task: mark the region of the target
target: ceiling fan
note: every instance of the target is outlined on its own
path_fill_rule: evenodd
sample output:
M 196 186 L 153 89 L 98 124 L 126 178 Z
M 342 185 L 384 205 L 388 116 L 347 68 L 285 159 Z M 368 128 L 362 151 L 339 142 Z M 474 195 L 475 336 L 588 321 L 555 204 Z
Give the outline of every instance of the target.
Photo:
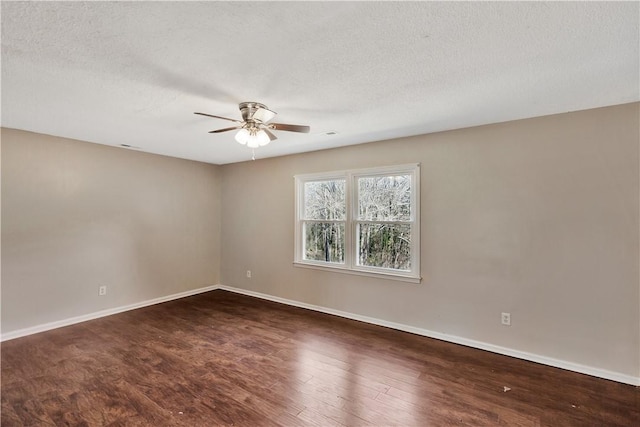
M 236 141 L 251 148 L 255 148 L 266 145 L 277 138 L 270 130 L 307 133 L 311 130 L 309 126 L 296 125 L 279 123 L 270 123 L 268 122 L 276 116 L 275 112 L 270 110 L 263 104 L 255 102 L 244 102 L 239 104 L 239 107 L 243 120 L 238 120 L 210 114 L 198 112 L 193 113 L 200 115 L 236 122 L 236 126 L 209 131 L 209 133 L 219 133 L 239 129 L 235 137 Z

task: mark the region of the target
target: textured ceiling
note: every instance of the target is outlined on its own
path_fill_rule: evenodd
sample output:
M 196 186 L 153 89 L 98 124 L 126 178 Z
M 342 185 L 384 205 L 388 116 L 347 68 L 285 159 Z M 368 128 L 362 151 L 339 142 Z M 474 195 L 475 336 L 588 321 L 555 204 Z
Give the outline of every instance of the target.
M 231 122 L 194 115 L 195 110 L 240 119 L 237 103 L 257 100 L 278 113 L 277 122 L 311 125 L 311 134 L 277 132 L 278 140 L 256 151 L 256 158 L 267 157 L 630 102 L 639 101 L 639 2 L 546 2 L 255 2 L 1 2 L 2 36 L 2 126 L 112 145 L 129 144 L 143 151 L 219 164 L 250 160 L 251 150 L 234 142 L 233 132 L 211 135 L 206 131 L 229 126 Z

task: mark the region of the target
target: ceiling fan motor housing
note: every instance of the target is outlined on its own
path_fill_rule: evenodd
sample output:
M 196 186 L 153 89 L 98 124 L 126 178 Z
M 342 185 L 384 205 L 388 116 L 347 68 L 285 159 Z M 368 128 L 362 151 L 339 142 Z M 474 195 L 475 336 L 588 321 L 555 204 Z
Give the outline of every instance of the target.
M 263 104 L 255 102 L 244 102 L 239 104 L 239 108 L 244 122 L 249 122 L 254 121 L 263 122 L 254 117 L 255 112 L 259 109 L 263 109 L 269 111 L 268 107 Z

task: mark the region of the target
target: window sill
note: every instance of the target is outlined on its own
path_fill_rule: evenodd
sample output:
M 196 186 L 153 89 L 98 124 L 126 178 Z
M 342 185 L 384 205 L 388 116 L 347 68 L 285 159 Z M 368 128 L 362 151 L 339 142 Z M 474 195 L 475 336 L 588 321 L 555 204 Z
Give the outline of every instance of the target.
M 339 273 L 377 278 L 404 282 L 409 283 L 421 283 L 422 279 L 421 277 L 415 277 L 389 273 L 384 273 L 350 269 L 342 267 L 332 266 L 328 266 L 316 264 L 300 262 L 293 262 L 294 267 L 298 267 L 325 271 Z

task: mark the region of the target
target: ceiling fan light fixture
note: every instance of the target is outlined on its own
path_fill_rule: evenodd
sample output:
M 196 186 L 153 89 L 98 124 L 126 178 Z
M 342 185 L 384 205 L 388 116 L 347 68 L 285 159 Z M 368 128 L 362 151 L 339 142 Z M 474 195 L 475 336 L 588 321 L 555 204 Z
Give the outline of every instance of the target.
M 256 128 L 251 128 L 249 129 L 241 129 L 236 136 L 236 140 L 242 144 L 246 144 L 250 148 L 256 148 L 267 145 L 270 141 L 268 134 L 264 130 Z
M 257 132 L 256 136 L 259 146 L 264 146 L 268 144 L 271 140 L 267 134 L 264 130 L 261 130 Z
M 235 140 L 239 143 L 243 145 L 247 144 L 251 138 L 250 132 L 246 129 L 242 128 L 235 136 Z

